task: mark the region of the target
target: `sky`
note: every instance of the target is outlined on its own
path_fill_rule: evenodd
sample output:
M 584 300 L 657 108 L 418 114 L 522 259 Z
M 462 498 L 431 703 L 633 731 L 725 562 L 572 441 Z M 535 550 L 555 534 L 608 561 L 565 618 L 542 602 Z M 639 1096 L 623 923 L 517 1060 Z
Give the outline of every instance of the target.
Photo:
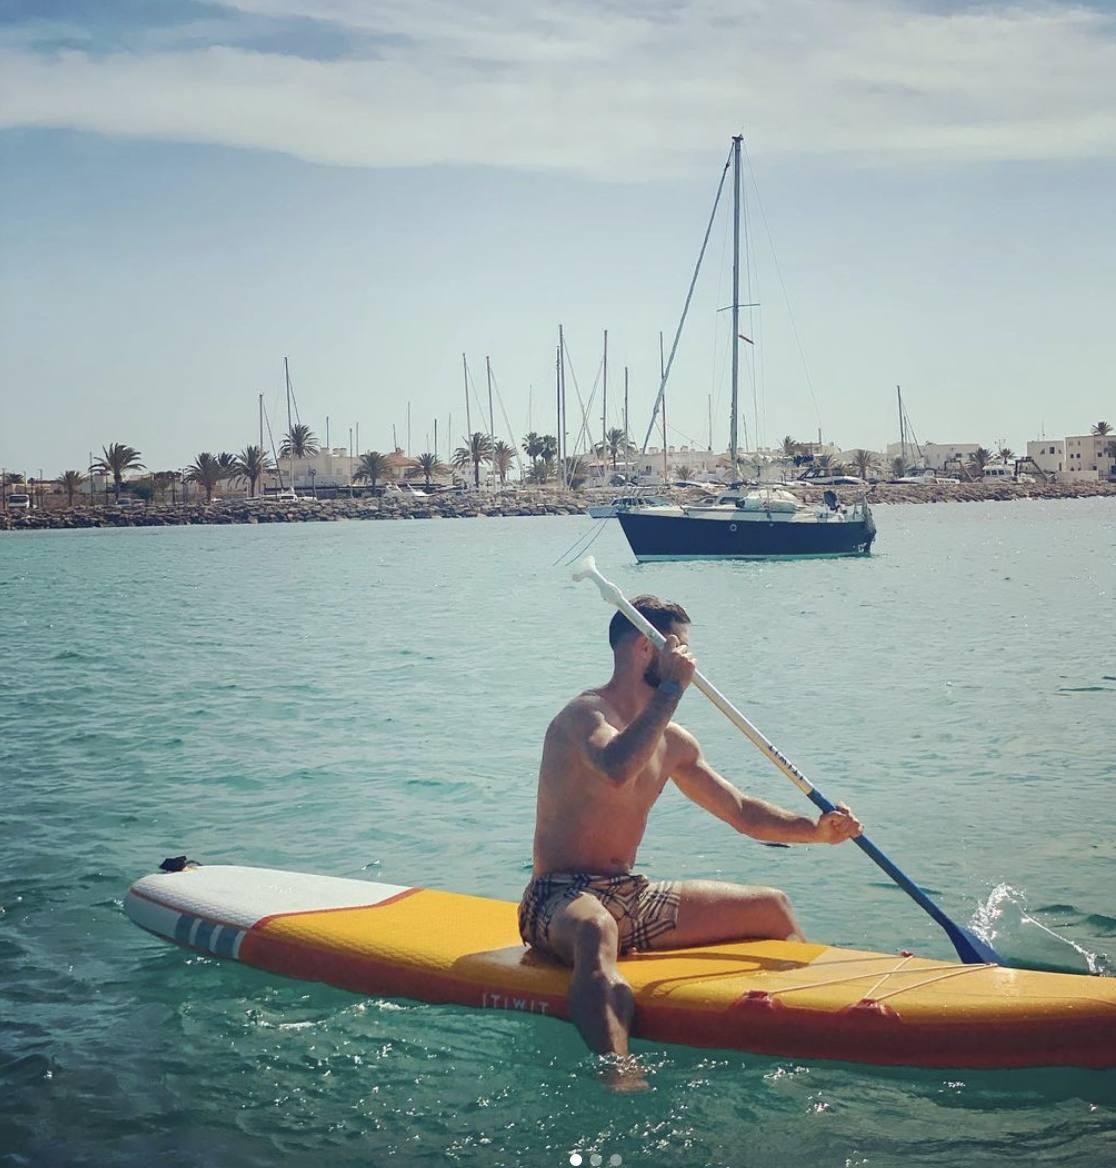
M 919 440 L 1023 447 L 1030 438 L 1084 433 L 1100 418 L 1116 422 L 1116 215 L 1116 7 L 1111 3 L 931 3 L 912 0 L 567 0 L 563 3 L 419 0 L 3 0 L 0 12 L 0 466 L 54 477 L 115 440 L 137 447 L 150 470 L 186 466 L 201 451 L 238 450 L 257 439 L 259 393 L 276 433 L 285 425 L 283 358 L 288 356 L 300 418 L 340 447 L 358 425 L 360 449 L 427 451 L 460 445 L 467 428 L 462 352 L 475 385 L 468 407 L 472 428 L 489 430 L 485 357 L 492 359 L 496 435 L 520 441 L 528 429 L 555 432 L 554 365 L 559 323 L 567 336 L 570 445 L 578 438 L 581 391 L 594 440 L 601 432 L 600 355 L 608 329 L 608 426 L 622 425 L 624 366 L 629 368 L 630 432 L 642 443 L 658 386 L 659 331 L 669 352 L 733 133 L 744 134 L 746 252 L 743 331 L 752 338 L 742 380 L 742 439 L 778 445 L 785 434 L 877 449 L 897 439 L 896 384 Z M 731 228 L 725 194 L 666 389 L 670 445 L 726 447 L 729 419 Z

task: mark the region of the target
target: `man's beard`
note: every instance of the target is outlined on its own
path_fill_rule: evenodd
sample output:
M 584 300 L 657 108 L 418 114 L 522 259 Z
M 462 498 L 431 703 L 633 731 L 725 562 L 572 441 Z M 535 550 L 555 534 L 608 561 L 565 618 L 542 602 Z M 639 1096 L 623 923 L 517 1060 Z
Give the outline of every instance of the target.
M 656 689 L 661 685 L 662 679 L 658 669 L 658 663 L 655 659 L 646 669 L 643 675 L 644 682 L 650 687 Z

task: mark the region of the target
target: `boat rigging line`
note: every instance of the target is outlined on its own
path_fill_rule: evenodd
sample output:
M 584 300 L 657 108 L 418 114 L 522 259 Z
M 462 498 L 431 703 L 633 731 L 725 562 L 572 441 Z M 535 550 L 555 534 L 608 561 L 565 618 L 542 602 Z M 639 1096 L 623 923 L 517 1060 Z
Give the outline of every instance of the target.
M 573 458 L 576 460 L 578 447 L 588 428 L 588 416 L 600 377 L 601 367 L 599 366 L 588 405 L 583 399 L 572 360 L 569 355 L 563 332 L 560 330 L 563 361 L 563 366 L 568 365 L 581 411 L 581 424 L 574 445 Z M 568 489 L 572 480 L 572 467 L 568 449 L 562 461 L 563 486 Z M 565 420 L 565 410 L 563 410 L 563 420 Z
M 741 145 L 752 182 L 752 187 L 771 253 L 772 259 L 791 325 L 792 333 L 802 366 L 807 387 L 814 410 L 819 429 L 822 425 L 818 403 L 805 352 L 800 336 L 796 319 L 792 309 L 789 295 L 775 248 L 773 236 L 759 192 L 754 165 L 743 139 Z
M 584 533 L 575 540 L 573 544 L 552 563 L 551 567 L 560 566 L 568 566 L 584 555 L 603 532 L 608 523 L 607 517 L 597 520 L 590 533 Z
M 490 368 L 491 378 L 497 401 L 500 406 L 502 416 L 508 435 L 512 439 L 511 446 L 515 454 L 516 464 L 521 480 L 525 479 L 524 470 L 519 444 L 514 440 L 512 428 L 494 371 Z
M 598 366 L 594 382 L 587 400 L 583 404 L 575 373 L 574 382 L 579 404 L 582 408 L 582 419 L 574 445 L 574 457 L 578 457 L 578 449 L 583 439 L 586 439 L 586 454 L 591 447 L 591 440 L 589 419 L 597 390 L 601 383 L 602 373 L 604 366 L 604 358 Z M 573 374 L 573 369 L 571 360 L 571 374 Z
M 267 432 L 277 475 L 279 482 L 280 491 L 284 489 L 282 478 L 281 464 L 276 449 L 269 416 L 262 400 L 262 395 L 260 395 L 260 406 L 263 419 L 266 425 Z
M 729 150 L 719 182 L 713 206 L 675 335 L 669 357 L 664 368 L 658 393 L 654 403 L 652 415 L 642 447 L 642 454 L 646 452 L 658 416 L 666 386 L 689 309 L 696 283 L 705 254 L 725 183 L 733 157 L 733 149 Z

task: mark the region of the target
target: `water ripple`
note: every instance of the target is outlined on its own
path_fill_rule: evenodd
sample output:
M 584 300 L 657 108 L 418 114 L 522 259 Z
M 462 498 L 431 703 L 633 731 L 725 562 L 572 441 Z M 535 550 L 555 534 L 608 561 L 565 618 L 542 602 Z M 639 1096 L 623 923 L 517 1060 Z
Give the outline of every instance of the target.
M 638 1044 L 653 1090 L 620 1100 L 606 1091 L 573 1029 L 548 1019 L 362 999 L 177 950 L 133 928 L 119 906 L 127 884 L 171 853 L 517 897 L 529 862 L 538 749 L 549 718 L 568 696 L 607 674 L 606 612 L 596 596 L 548 567 L 592 522 L 575 519 L 491 519 L 483 524 L 347 524 L 81 532 L 5 537 L 0 568 L 9 669 L 0 678 L 0 770 L 5 782 L 0 893 L 0 1086 L 5 1092 L 0 1144 L 6 1163 L 168 1165 L 470 1164 L 566 1166 L 571 1153 L 621 1155 L 624 1165 L 965 1165 L 1106 1163 L 1111 1159 L 1116 1083 L 1112 1073 L 879 1070 Z M 887 508 L 878 555 L 868 561 L 635 566 L 614 524 L 594 546 L 600 562 L 625 589 L 682 598 L 695 619 L 691 638 L 704 670 L 832 797 L 851 801 L 883 848 L 959 919 L 981 918 L 1008 954 L 1022 963 L 1109 971 L 1115 933 L 1116 815 L 1110 788 L 1115 751 L 1112 501 Z M 734 836 L 671 789 L 653 815 L 643 855 L 648 871 L 782 884 L 795 899 L 809 934 L 849 945 L 952 956 L 943 934 L 853 849 L 771 851 Z M 798 808 L 798 794 L 694 695 L 681 710 L 717 767 L 756 795 Z

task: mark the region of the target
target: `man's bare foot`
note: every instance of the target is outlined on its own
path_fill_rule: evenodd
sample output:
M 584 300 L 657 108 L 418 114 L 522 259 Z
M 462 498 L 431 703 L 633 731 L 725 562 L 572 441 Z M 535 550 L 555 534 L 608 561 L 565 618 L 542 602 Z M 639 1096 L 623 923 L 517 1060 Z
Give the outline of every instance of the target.
M 637 1058 L 632 1055 L 619 1056 L 607 1055 L 601 1057 L 601 1077 L 608 1090 L 622 1094 L 649 1091 L 651 1087 Z

